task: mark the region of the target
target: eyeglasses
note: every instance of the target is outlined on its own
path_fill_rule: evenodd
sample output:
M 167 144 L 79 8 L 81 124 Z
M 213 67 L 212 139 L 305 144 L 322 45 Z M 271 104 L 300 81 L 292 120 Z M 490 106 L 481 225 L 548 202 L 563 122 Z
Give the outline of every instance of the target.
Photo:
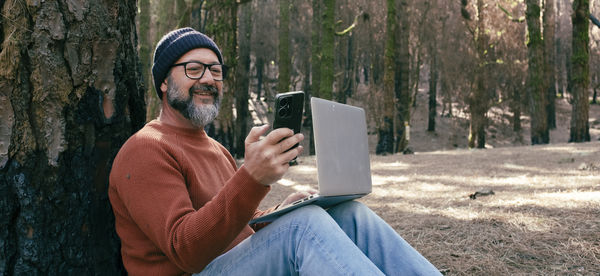
M 170 66 L 173 67 L 180 66 L 184 66 L 185 75 L 189 78 L 194 80 L 201 79 L 208 68 L 214 81 L 223 81 L 226 75 L 228 68 L 225 64 L 206 64 L 201 62 L 195 61 L 191 61 L 189 62 L 180 63 Z

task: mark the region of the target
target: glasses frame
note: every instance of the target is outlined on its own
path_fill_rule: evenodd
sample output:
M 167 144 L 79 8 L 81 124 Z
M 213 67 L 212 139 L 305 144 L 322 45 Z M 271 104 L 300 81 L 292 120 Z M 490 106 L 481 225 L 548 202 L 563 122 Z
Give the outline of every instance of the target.
M 174 64 L 171 67 L 183 66 L 185 75 L 190 79 L 196 80 L 201 79 L 204 75 L 207 69 L 210 70 L 211 67 L 216 65 L 220 65 L 222 68 L 222 78 L 220 79 L 215 79 L 211 72 L 211 77 L 212 77 L 214 81 L 223 81 L 226 77 L 228 69 L 228 65 L 218 63 L 206 64 L 202 62 L 196 61 L 187 61 L 189 62 L 185 62 Z M 187 64 L 192 64 L 190 63 L 200 64 L 204 66 L 204 69 L 200 77 L 194 78 L 195 77 L 190 77 L 187 72 Z

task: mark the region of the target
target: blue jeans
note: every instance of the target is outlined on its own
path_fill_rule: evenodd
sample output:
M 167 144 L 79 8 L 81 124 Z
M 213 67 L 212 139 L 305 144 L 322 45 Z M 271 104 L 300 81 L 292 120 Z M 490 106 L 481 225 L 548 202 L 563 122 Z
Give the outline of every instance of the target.
M 232 249 L 213 260 L 201 273 L 194 275 L 399 275 L 441 275 L 436 268 L 405 241 L 386 223 L 366 206 L 356 201 L 350 201 L 331 208 L 326 211 L 318 206 L 309 206 L 303 207 L 281 217 L 242 242 Z

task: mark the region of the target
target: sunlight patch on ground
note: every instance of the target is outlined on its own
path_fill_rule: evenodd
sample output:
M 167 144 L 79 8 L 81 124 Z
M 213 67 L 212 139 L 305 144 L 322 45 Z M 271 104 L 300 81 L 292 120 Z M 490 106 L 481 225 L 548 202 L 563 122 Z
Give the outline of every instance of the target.
M 277 180 L 277 184 L 287 187 L 291 188 L 296 191 L 307 191 L 313 189 L 310 185 L 308 185 L 298 184 L 297 182 L 287 179 L 283 178 L 278 181 Z
M 406 213 L 416 217 L 424 217 L 434 215 L 446 217 L 467 223 L 477 220 L 488 221 L 491 219 L 510 224 L 521 229 L 534 232 L 546 232 L 560 225 L 554 219 L 536 214 L 530 214 L 527 208 L 521 211 L 509 210 L 498 208 L 494 210 L 484 209 L 480 209 L 481 206 L 476 206 L 466 205 L 461 207 L 433 208 L 416 204 L 412 204 L 408 201 L 394 202 L 381 203 L 381 205 L 391 209 L 398 213 Z
M 525 166 L 519 165 L 518 165 L 510 163 L 504 163 L 503 166 L 505 168 L 515 170 L 526 170 L 530 168 Z
M 315 166 L 311 165 L 298 165 L 300 166 L 296 166 L 290 167 L 290 172 L 304 173 L 315 174 L 317 173 L 317 169 Z
M 540 147 L 539 149 L 544 151 L 555 152 L 565 152 L 573 154 L 580 154 L 584 155 L 591 154 L 598 151 L 595 149 L 576 149 L 567 145 L 562 147 L 558 146 L 546 147 Z
M 571 192 L 546 193 L 536 194 L 536 197 L 542 199 L 550 199 L 564 201 L 568 201 L 580 203 L 581 202 L 588 202 L 593 203 L 600 204 L 600 191 L 569 191 Z
M 284 178 L 283 178 L 279 180 L 278 179 L 277 183 L 284 186 L 289 187 L 297 184 L 295 183 L 297 182 L 289 180 Z
M 461 149 L 456 149 L 452 151 L 444 150 L 442 150 L 426 152 L 415 152 L 415 155 L 443 155 L 452 156 L 456 155 L 457 156 L 461 156 L 467 153 L 473 152 L 475 150 Z
M 410 167 L 411 165 L 406 163 L 400 162 L 387 163 L 377 162 L 372 162 L 371 164 L 371 168 L 372 170 L 387 169 L 406 169 Z
M 410 180 L 410 178 L 405 176 L 390 176 L 372 175 L 372 184 L 373 186 L 377 186 L 391 184 L 397 184 L 402 182 L 406 182 Z

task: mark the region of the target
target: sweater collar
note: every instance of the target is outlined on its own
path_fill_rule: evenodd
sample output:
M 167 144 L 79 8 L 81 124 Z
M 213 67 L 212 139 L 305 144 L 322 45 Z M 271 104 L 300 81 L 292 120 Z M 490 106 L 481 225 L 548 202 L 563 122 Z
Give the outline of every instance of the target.
M 200 138 L 207 137 L 207 135 L 203 128 L 200 128 L 196 129 L 179 127 L 167 124 L 158 120 L 159 119 L 155 119 L 148 123 L 149 127 L 150 126 L 158 128 L 168 133 L 172 133 L 178 135 Z

